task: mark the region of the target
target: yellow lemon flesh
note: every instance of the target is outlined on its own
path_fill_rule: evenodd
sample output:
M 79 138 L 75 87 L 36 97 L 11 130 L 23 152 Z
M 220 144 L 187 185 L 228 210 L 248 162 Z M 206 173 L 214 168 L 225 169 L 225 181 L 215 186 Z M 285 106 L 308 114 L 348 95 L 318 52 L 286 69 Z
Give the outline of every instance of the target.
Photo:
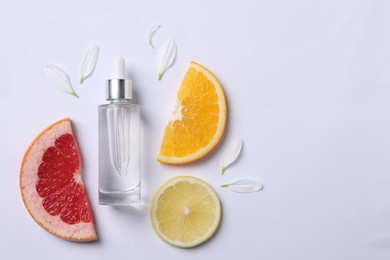
M 171 179 L 164 183 L 155 193 L 151 203 L 150 214 L 153 228 L 159 237 L 164 241 L 171 245 L 178 247 L 185 248 L 197 246 L 210 238 L 217 229 L 219 225 L 221 216 L 221 206 L 218 196 L 209 184 L 198 178 L 187 176 L 179 176 Z

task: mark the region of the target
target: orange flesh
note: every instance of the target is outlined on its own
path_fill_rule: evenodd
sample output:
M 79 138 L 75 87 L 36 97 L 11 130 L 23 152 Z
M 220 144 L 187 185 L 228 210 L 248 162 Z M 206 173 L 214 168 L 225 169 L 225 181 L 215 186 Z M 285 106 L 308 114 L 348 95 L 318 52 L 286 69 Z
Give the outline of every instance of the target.
M 184 163 L 198 159 L 202 157 L 210 151 L 218 142 L 222 136 L 226 120 L 226 106 L 224 94 L 222 88 L 217 80 L 210 71 L 198 64 L 192 62 L 190 68 L 187 72 L 183 80 L 177 95 L 177 103 L 170 120 L 166 128 L 160 151 L 159 161 L 165 163 Z M 170 158 L 174 158 L 171 162 Z

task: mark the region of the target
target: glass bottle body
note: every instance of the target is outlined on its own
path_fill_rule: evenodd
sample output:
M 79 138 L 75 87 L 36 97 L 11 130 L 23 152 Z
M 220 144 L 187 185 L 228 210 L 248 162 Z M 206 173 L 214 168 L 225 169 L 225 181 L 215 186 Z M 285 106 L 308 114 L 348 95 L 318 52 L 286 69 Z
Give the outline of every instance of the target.
M 134 205 L 140 203 L 141 174 L 140 163 L 140 105 L 134 104 L 127 100 L 114 100 L 108 104 L 100 105 L 98 109 L 99 117 L 99 203 L 110 205 Z

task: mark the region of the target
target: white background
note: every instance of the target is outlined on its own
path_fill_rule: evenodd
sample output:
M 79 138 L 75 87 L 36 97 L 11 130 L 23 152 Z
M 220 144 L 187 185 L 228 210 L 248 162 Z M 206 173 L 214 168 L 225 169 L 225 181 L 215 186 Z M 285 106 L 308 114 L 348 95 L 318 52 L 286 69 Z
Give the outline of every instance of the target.
M 332 0 L 174 1 L 55 1 L 3 0 L 0 9 L 0 81 L 1 121 L 0 161 L 2 165 L 0 187 L 0 259 L 123 259 L 258 259 L 390 259 L 390 0 Z M 99 242 L 80 244 L 57 239 L 37 225 L 25 209 L 19 191 L 19 170 L 24 152 L 38 133 L 52 123 L 67 116 L 71 117 L 84 160 L 83 173 L 96 220 Z M 117 55 L 123 55 L 128 63 L 128 73 L 132 79 L 137 102 L 142 106 L 143 145 L 142 150 L 142 208 L 115 208 L 98 205 L 97 192 L 98 153 L 97 105 L 105 103 L 104 84 L 110 73 L 110 59 Z M 220 146 L 203 161 L 180 167 L 162 165 L 156 162 L 164 128 L 174 104 L 176 92 L 191 60 L 199 62 L 214 72 L 224 86 L 229 104 L 228 126 Z M 156 236 L 149 221 L 149 203 L 156 188 L 166 180 L 177 175 L 192 175 L 204 179 L 216 189 L 223 205 L 223 218 L 218 232 L 209 242 L 196 248 L 185 250 L 171 247 Z M 159 83 L 154 62 L 156 52 L 146 44 L 146 32 L 155 22 L 163 25 L 153 38 L 157 48 L 168 38 L 176 39 L 179 54 L 174 65 Z M 67 71 L 80 98 L 64 94 L 49 84 L 44 73 L 44 65 L 54 63 Z M 78 84 L 80 60 L 85 49 L 92 42 L 100 45 L 100 56 L 94 73 L 82 85 Z M 240 136 L 245 142 L 242 157 L 221 177 L 219 163 L 223 150 L 229 141 Z M 221 184 L 242 178 L 258 179 L 264 184 L 264 191 L 252 194 L 238 194 L 219 188 Z

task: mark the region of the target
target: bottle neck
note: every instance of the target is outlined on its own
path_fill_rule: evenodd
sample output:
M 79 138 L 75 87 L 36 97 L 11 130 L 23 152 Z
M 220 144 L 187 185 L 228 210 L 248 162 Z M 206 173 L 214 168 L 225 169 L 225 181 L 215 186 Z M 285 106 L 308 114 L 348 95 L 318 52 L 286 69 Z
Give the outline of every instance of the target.
M 131 99 L 132 97 L 132 93 L 131 80 L 117 79 L 110 79 L 106 81 L 106 99 L 109 100 L 116 100 Z
M 115 99 L 111 100 L 107 100 L 111 103 L 109 104 L 126 104 L 131 103 L 131 100 L 129 99 Z

